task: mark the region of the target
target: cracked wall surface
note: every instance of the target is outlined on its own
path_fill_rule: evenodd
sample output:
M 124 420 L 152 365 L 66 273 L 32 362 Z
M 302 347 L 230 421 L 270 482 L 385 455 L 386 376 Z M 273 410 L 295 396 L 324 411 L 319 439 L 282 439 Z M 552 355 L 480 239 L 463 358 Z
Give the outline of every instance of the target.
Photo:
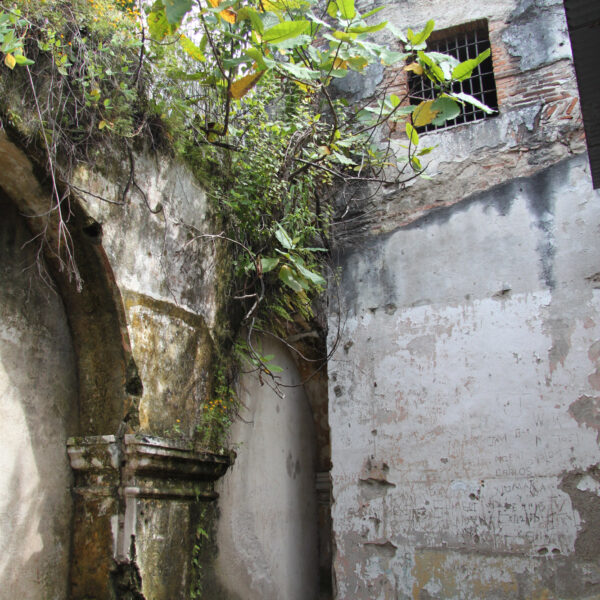
M 428 169 L 435 179 L 383 190 L 369 203 L 349 207 L 350 220 L 337 226 L 338 261 L 343 270 L 338 303 L 330 306 L 330 348 L 337 348 L 330 364 L 330 424 L 332 433 L 333 527 L 337 554 L 333 562 L 339 599 L 590 598 L 600 594 L 599 477 L 599 340 L 600 194 L 591 187 L 562 3 L 555 0 L 499 1 L 465 7 L 441 0 L 419 3 L 408 0 L 384 11 L 398 25 L 436 19 L 438 27 L 449 27 L 480 18 L 488 19 L 500 113 L 494 118 L 422 136 L 424 146 L 437 145 Z M 404 79 L 400 76 L 388 82 L 401 88 Z M 337 319 L 342 325 L 341 340 L 335 337 Z
M 517 180 L 471 198 L 389 234 L 369 239 L 361 250 L 343 254 L 343 338 L 330 366 L 334 504 L 333 511 L 339 598 L 451 598 L 585 597 L 600 590 L 598 507 L 600 448 L 598 444 L 598 355 L 600 294 L 593 281 L 600 261 L 597 237 L 600 226 L 600 195 L 591 189 L 584 156 L 562 162 L 529 179 Z

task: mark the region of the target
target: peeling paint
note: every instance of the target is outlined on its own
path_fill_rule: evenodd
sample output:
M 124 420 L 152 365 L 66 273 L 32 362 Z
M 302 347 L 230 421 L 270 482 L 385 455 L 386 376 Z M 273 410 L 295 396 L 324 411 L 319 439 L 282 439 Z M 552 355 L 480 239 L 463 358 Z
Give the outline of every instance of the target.
M 597 476 L 587 470 L 600 461 L 598 410 L 593 378 L 600 355 L 598 316 L 600 301 L 586 279 L 600 260 L 596 239 L 600 205 L 579 176 L 580 158 L 550 168 L 534 181 L 517 181 L 389 234 L 366 239 L 362 248 L 346 253 L 342 289 L 346 309 L 343 336 L 331 363 L 332 387 L 330 412 L 334 491 L 333 520 L 338 554 L 335 563 L 339 600 L 385 598 L 479 598 L 487 600 L 514 598 L 584 598 L 595 590 L 597 569 L 587 561 L 600 550 L 600 536 L 591 520 L 599 497 L 590 479 Z M 394 315 L 370 308 L 383 305 L 394 297 Z M 351 340 L 351 352 L 342 349 Z

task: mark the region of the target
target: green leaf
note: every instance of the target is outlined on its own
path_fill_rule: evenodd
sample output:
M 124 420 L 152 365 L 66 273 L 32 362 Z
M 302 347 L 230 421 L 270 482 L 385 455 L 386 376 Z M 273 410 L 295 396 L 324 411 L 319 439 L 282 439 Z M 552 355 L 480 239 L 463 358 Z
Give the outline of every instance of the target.
M 0 50 L 4 53 L 8 54 L 13 52 L 22 46 L 21 40 L 15 36 L 14 30 L 10 30 L 4 37 L 2 45 Z
M 426 24 L 423 30 L 419 33 L 413 36 L 410 42 L 413 47 L 420 45 L 427 40 L 433 31 L 435 24 L 433 20 L 429 20 Z
M 223 59 L 223 66 L 229 69 L 236 67 L 240 65 L 248 62 L 248 59 L 244 56 L 233 58 L 229 58 Z
M 443 125 L 446 121 L 454 119 L 460 114 L 461 110 L 459 104 L 450 98 L 444 96 L 436 99 L 431 108 L 439 112 L 432 122 L 433 125 Z
M 491 49 L 489 48 L 479 54 L 476 58 L 467 60 L 458 64 L 458 65 L 453 68 L 452 73 L 453 80 L 461 81 L 466 80 L 471 76 L 474 69 L 491 55 Z
M 326 286 L 326 281 L 321 275 L 314 272 L 310 270 L 302 265 L 295 263 L 296 267 L 303 276 L 308 280 L 315 285 L 320 286 Z
M 426 76 L 433 81 L 444 82 L 445 78 L 444 72 L 431 56 L 422 51 L 418 51 L 417 55 L 421 64 L 427 66 L 426 72 Z
M 321 76 L 319 71 L 312 70 L 302 66 L 290 63 L 277 62 L 278 67 L 290 74 L 293 78 L 301 80 L 309 80 L 307 79 L 316 80 Z
M 360 56 L 350 57 L 346 60 L 350 68 L 355 71 L 362 72 L 369 63 L 368 59 Z
M 300 20 L 298 21 L 285 21 L 266 30 L 262 36 L 264 41 L 272 44 L 276 44 L 281 42 L 298 36 L 304 33 L 310 27 L 310 22 L 306 20 Z
M 263 273 L 267 273 L 273 270 L 278 264 L 280 259 L 278 258 L 268 258 L 264 257 L 266 258 L 261 258 L 261 265 L 262 271 Z
M 373 9 L 362 15 L 362 19 L 365 20 L 384 9 L 386 7 L 382 6 Z
M 419 159 L 415 156 L 412 156 L 410 160 L 411 165 L 414 171 L 421 171 L 423 167 Z
M 418 152 L 418 156 L 423 156 L 428 154 L 434 150 L 437 146 L 431 146 L 423 149 Z
M 334 151 L 332 154 L 336 158 L 338 162 L 344 165 L 353 165 L 357 164 L 351 159 L 340 153 Z
M 161 41 L 168 35 L 173 34 L 176 29 L 176 26 L 170 25 L 167 19 L 164 7 L 161 6 L 159 9 L 151 11 L 148 15 L 147 20 L 150 36 L 156 41 Z
M 410 141 L 414 146 L 418 146 L 419 142 L 419 138 L 418 134 L 416 130 L 410 122 L 406 122 L 406 132 L 408 137 Z
M 180 39 L 180 43 L 183 50 L 190 56 L 196 60 L 200 62 L 206 62 L 206 58 L 200 48 L 193 43 L 186 35 L 182 35 Z
M 15 54 L 14 57 L 15 60 L 17 65 L 22 65 L 20 66 L 27 65 L 33 65 L 35 61 L 26 58 L 24 55 L 20 54 Z
M 383 64 L 387 66 L 390 66 L 400 61 L 404 61 L 409 54 L 386 49 L 384 48 L 380 53 L 380 59 Z
M 330 1 L 327 6 L 327 12 L 330 17 L 334 18 L 337 16 L 338 8 L 337 3 L 334 1 Z
M 350 33 L 343 31 L 337 30 L 339 31 L 334 31 L 332 35 L 334 39 L 349 43 L 353 42 L 356 38 L 358 34 L 354 33 Z M 327 33 L 324 37 L 331 40 L 331 38 Z
M 465 93 L 462 92 L 458 93 L 453 93 L 449 95 L 452 97 L 457 98 L 462 101 L 471 104 L 476 107 L 488 114 L 492 114 L 497 111 L 495 111 L 472 96 Z
M 354 3 L 354 0 L 337 0 L 337 5 L 341 14 L 342 18 L 348 20 L 353 20 L 356 14 Z
M 184 16 L 191 8 L 192 3 L 191 0 L 163 0 L 163 5 L 164 3 L 168 23 L 172 25 L 179 24 Z
M 254 9 L 247 6 L 243 6 L 237 13 L 237 19 L 240 20 L 249 19 L 252 25 L 253 29 L 262 35 L 264 28 L 263 22 L 259 13 Z
M 266 65 L 262 52 L 256 48 L 250 47 L 245 51 L 245 55 L 249 57 L 255 61 L 260 69 L 264 71 L 267 67 L 267 63 Z
M 282 246 L 283 248 L 291 250 L 295 247 L 291 238 L 280 224 L 275 232 L 275 236 Z
M 287 265 L 283 265 L 280 270 L 278 276 L 280 280 L 294 291 L 297 292 L 308 291 L 309 287 L 308 283 L 306 281 L 302 281 L 297 275 L 297 274 L 291 267 Z
M 385 21 L 378 24 L 373 25 L 369 26 L 355 26 L 348 29 L 349 32 L 362 34 L 363 33 L 370 33 L 378 31 L 386 27 L 388 21 Z

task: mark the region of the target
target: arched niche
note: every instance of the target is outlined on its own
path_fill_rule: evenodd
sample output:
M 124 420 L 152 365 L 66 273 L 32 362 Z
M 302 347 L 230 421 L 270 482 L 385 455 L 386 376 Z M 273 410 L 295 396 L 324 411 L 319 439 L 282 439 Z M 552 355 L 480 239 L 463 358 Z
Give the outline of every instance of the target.
M 71 238 L 73 255 L 82 283 L 79 290 L 72 276 L 57 257 L 56 249 L 59 244 L 57 211 L 48 211 L 52 207 L 51 182 L 46 175 L 5 132 L 0 131 L 0 189 L 23 217 L 31 234 L 31 246 L 41 253 L 66 312 L 76 357 L 78 384 L 78 418 L 77 435 L 96 435 L 117 434 L 125 421 L 135 425 L 136 417 L 135 397 L 140 395 L 142 386 L 131 353 L 122 301 L 109 264 L 101 243 L 101 227 L 88 217 L 76 199 L 66 198 L 62 204 L 62 214 L 68 217 L 68 234 Z
M 110 597 L 110 574 L 114 568 L 111 514 L 118 514 L 119 498 L 111 492 L 110 501 L 116 508 L 102 521 L 102 510 L 92 511 L 85 492 L 75 487 L 67 453 L 67 440 L 122 436 L 136 424 L 136 395 L 141 394 L 141 384 L 131 354 L 121 298 L 101 243 L 101 228 L 88 218 L 76 199 L 66 198 L 60 207 L 68 228 L 71 249 L 82 283 L 80 287 L 59 258 L 57 232 L 59 223 L 46 176 L 27 155 L 4 131 L 0 131 L 0 198 L 3 283 L 0 298 L 0 367 L 2 439 L 7 446 L 0 461 L 0 537 L 3 557 L 0 563 L 0 583 L 15 597 L 49 597 L 61 600 L 72 596 L 81 582 L 74 579 L 77 574 L 104 598 Z M 77 567 L 83 558 L 97 567 L 98 581 Z

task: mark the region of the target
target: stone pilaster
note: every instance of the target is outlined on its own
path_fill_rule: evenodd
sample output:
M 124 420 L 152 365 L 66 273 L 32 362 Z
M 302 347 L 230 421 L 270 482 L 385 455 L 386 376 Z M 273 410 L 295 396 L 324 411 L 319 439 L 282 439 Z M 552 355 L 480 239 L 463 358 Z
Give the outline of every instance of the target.
M 75 478 L 74 494 L 75 498 L 73 555 L 71 577 L 71 599 L 76 600 L 110 600 L 124 598 L 151 600 L 187 600 L 192 576 L 191 563 L 200 504 L 216 499 L 213 482 L 224 474 L 231 461 L 229 457 L 194 450 L 191 444 L 177 440 L 137 435 L 126 435 L 121 438 L 114 436 L 95 436 L 69 439 L 68 451 Z

